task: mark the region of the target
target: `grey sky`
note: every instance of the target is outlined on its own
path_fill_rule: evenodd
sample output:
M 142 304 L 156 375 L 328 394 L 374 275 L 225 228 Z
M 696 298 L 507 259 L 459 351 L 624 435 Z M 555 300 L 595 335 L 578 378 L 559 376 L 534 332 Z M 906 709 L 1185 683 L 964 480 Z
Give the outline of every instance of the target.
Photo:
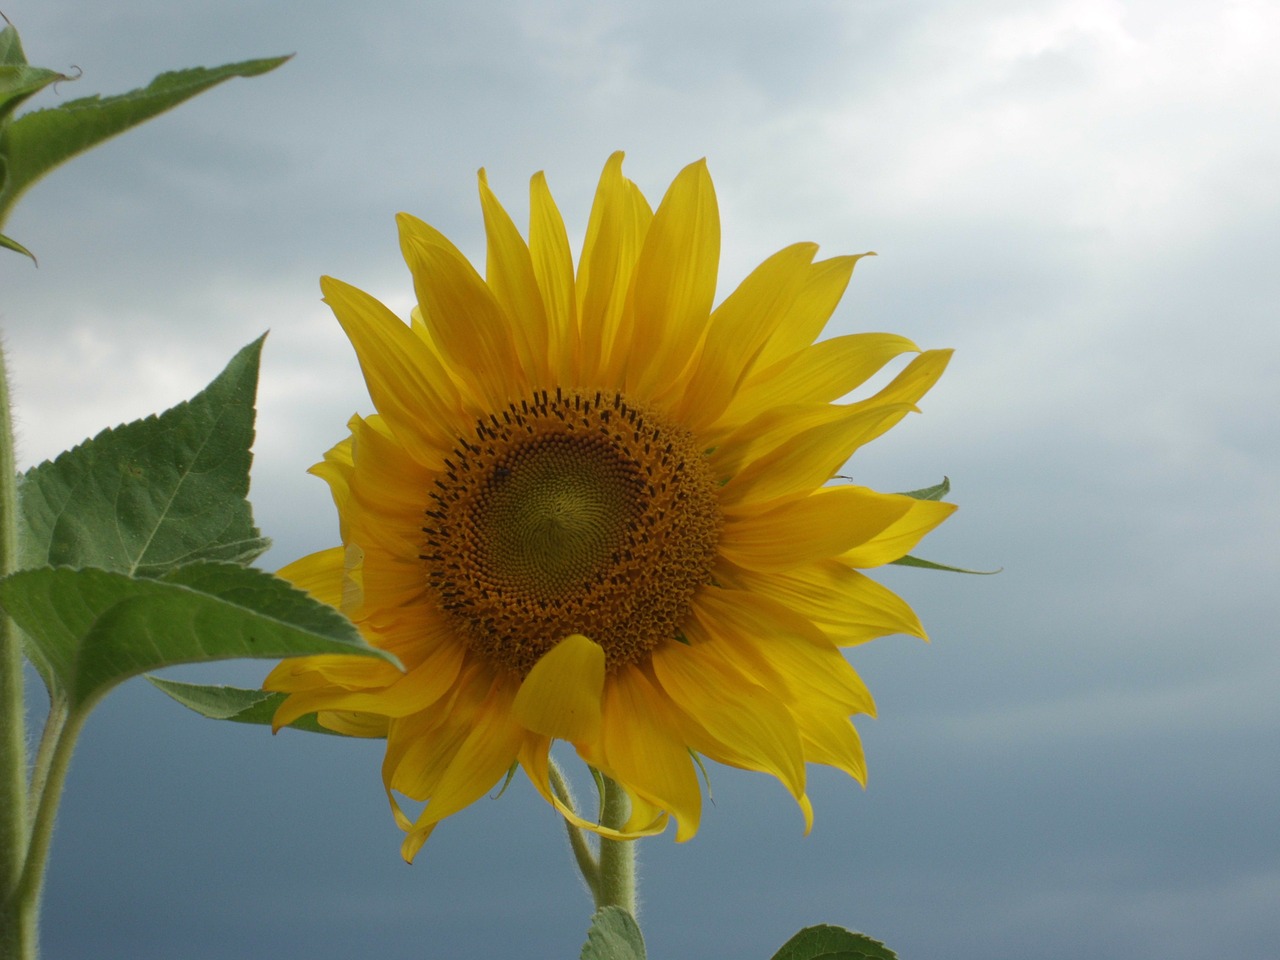
M 766 958 L 801 924 L 830 921 L 867 930 L 909 957 L 1059 959 L 1084 952 L 1146 960 L 1270 956 L 1279 937 L 1277 638 L 1280 300 L 1280 76 L 1280 12 L 1269 2 L 1063 0 L 720 2 L 267 3 L 8 0 L 32 62 L 85 72 L 53 97 L 124 92 L 166 69 L 296 51 L 276 74 L 229 84 L 66 167 L 30 193 L 7 226 L 41 261 L 0 260 L 0 322 L 17 383 L 23 463 L 34 463 L 102 428 L 185 399 L 267 327 L 253 498 L 276 565 L 334 542 L 336 526 L 325 486 L 302 473 L 369 404 L 348 346 L 319 299 L 317 276 L 332 273 L 406 310 L 411 292 L 392 222 L 402 208 L 425 218 L 482 260 L 477 167 L 522 223 L 529 174 L 544 168 L 576 243 L 604 158 L 625 148 L 628 172 L 654 201 L 685 162 L 707 156 L 724 220 L 723 295 L 763 256 L 795 240 L 817 240 L 827 255 L 869 250 L 836 317 L 836 330 L 883 329 L 958 351 L 952 367 L 914 416 L 852 462 L 860 481 L 901 490 L 951 476 L 961 511 L 926 542 L 925 556 L 1005 572 L 989 579 L 886 570 L 924 618 L 933 645 L 892 637 L 852 652 L 880 705 L 880 720 L 862 723 L 871 773 L 867 791 L 823 770 L 812 773 L 817 823 L 809 839 L 786 792 L 765 778 L 713 769 L 714 801 L 694 842 L 648 841 L 642 849 L 646 932 L 654 958 Z M 587 914 L 556 819 L 523 783 L 447 822 L 408 869 L 380 790 L 377 745 L 221 726 L 187 715 L 139 682 L 114 693 L 91 722 L 73 770 L 48 888 L 47 956 L 115 958 L 576 956 Z M 252 684 L 264 669 L 241 664 L 180 674 Z

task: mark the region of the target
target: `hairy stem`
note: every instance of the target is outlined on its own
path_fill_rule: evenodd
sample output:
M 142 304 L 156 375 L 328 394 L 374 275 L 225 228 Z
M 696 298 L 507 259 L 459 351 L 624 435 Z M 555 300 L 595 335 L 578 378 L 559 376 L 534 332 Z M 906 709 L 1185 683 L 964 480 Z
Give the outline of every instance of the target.
M 29 834 L 27 806 L 27 753 L 23 691 L 23 660 L 19 630 L 6 613 L 0 609 L 0 959 L 34 957 L 34 942 L 27 943 L 19 891 Z M 16 472 L 7 374 L 3 354 L 0 350 L 0 577 L 13 572 L 17 565 L 17 509 Z
M 565 826 L 570 846 L 580 871 L 595 900 L 599 901 L 600 868 L 598 862 L 588 842 L 583 829 L 566 819 Z M 556 797 L 570 809 L 577 811 L 577 806 L 568 783 L 555 760 L 551 759 L 549 763 L 550 785 Z
M 611 905 L 620 906 L 634 917 L 637 912 L 636 889 L 635 840 L 615 840 L 601 836 L 599 858 L 599 888 L 596 892 L 596 909 Z M 602 784 L 603 804 L 602 825 L 618 829 L 625 824 L 630 814 L 630 801 L 624 790 L 617 783 L 605 777 Z

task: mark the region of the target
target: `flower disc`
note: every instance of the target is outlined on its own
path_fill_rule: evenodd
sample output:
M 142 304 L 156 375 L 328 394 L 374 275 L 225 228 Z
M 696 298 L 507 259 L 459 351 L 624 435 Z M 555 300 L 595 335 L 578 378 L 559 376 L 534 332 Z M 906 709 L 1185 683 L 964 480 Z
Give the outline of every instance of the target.
M 610 669 L 639 660 L 661 641 L 678 637 L 696 588 L 709 581 L 721 521 L 711 473 L 688 433 L 628 404 L 621 395 L 544 392 L 477 423 L 473 434 L 456 447 L 430 493 L 423 559 L 428 582 L 472 649 L 523 676 L 564 636 L 580 632 L 601 645 Z

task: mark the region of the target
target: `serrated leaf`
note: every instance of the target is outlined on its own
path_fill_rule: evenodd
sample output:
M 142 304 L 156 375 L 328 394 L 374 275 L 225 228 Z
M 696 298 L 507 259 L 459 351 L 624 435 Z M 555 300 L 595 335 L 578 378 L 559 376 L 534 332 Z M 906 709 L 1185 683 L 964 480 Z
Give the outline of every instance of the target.
M 909 555 L 905 555 L 890 563 L 903 566 L 973 575 L 992 575 L 1000 573 L 1000 569 L 987 571 L 968 569 L 942 564 Z
M 271 726 L 276 709 L 287 698 L 287 694 L 219 685 L 203 685 L 151 676 L 146 676 L 148 681 L 180 704 L 206 718 L 258 725 Z M 320 725 L 313 714 L 307 714 L 290 724 L 289 728 L 338 736 L 345 735 Z
M 262 338 L 241 350 L 218 377 L 201 393 L 161 414 L 109 430 L 26 473 L 19 481 L 19 567 L 59 566 L 94 567 L 134 575 L 155 576 L 186 562 L 216 560 L 248 563 L 269 544 L 255 527 L 247 496 L 254 429 L 254 403 Z
M 286 61 L 288 56 L 245 61 L 213 68 L 194 68 L 164 73 L 156 77 L 147 87 L 110 97 L 93 96 L 71 101 L 53 108 L 30 112 L 12 121 L 0 134 L 0 153 L 8 162 L 8 177 L 0 192 L 0 223 L 8 210 L 23 192 L 52 169 L 74 156 L 134 126 L 143 122 L 232 77 L 250 77 L 268 72 Z
M 897 960 L 897 955 L 882 943 L 859 933 L 831 925 L 818 925 L 802 929 L 784 944 L 771 960 Z
M 593 917 L 587 940 L 580 954 L 580 960 L 645 960 L 646 955 L 642 934 L 636 922 L 629 912 L 619 906 L 607 906 L 596 912 Z
M 365 644 L 353 626 L 338 612 L 268 573 L 227 563 L 199 563 L 180 568 L 159 579 L 143 579 L 101 569 L 42 568 L 20 571 L 0 581 L 0 604 L 27 634 L 27 653 L 52 689 L 63 693 L 72 708 L 87 708 L 115 685 L 135 675 L 173 664 L 239 658 L 275 658 L 322 653 L 360 654 L 395 659 Z
M 54 70 L 29 66 L 24 61 L 20 63 L 4 63 L 4 54 L 0 51 L 0 124 L 8 120 L 19 105 L 28 98 L 46 87 L 63 80 L 71 79 L 66 75 Z M 8 26 L 4 31 L 0 31 L 0 38 L 13 30 Z
M 951 489 L 949 478 L 944 476 L 943 480 L 938 484 L 928 487 L 910 491 L 906 491 L 901 494 L 915 499 L 937 501 L 941 501 Z

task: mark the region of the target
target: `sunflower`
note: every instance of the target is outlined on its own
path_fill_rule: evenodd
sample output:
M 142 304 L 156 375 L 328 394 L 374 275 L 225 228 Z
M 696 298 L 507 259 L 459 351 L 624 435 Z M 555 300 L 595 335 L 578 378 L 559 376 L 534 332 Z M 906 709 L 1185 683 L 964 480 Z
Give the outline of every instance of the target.
M 813 822 L 805 787 L 807 762 L 830 765 L 864 781 L 864 758 L 850 715 L 874 713 L 873 699 L 840 650 L 890 632 L 925 636 L 918 619 L 902 599 L 858 571 L 899 559 L 954 510 L 950 504 L 876 492 L 835 478 L 854 452 L 901 420 L 943 372 L 950 351 L 924 351 L 902 336 L 868 332 L 816 341 L 844 292 L 859 255 L 815 261 L 817 245 L 799 242 L 769 257 L 714 308 L 720 239 L 718 208 L 704 161 L 686 166 L 653 211 L 614 154 L 600 177 L 576 274 L 565 226 L 541 173 L 532 178 L 527 243 L 479 173 L 479 189 L 487 240 L 484 278 L 443 234 L 407 214 L 397 220 L 418 303 L 407 325 L 372 296 L 330 277 L 321 280 L 325 299 L 354 346 L 377 414 L 349 420 L 350 434 L 311 470 L 330 485 L 339 515 L 341 544 L 295 561 L 281 575 L 350 616 L 370 643 L 396 654 L 405 670 L 364 658 L 315 656 L 285 660 L 266 678 L 266 689 L 288 693 L 274 718 L 277 729 L 309 713 L 335 732 L 387 739 L 383 780 L 410 860 L 440 821 L 483 796 L 519 765 L 542 795 L 573 823 L 617 840 L 658 832 L 674 817 L 681 842 L 697 832 L 703 795 L 696 768 L 704 758 L 776 776 Z M 630 799 L 630 818 L 619 826 L 585 822 L 551 787 L 549 749 L 565 740 L 587 764 L 620 786 Z M 886 386 L 864 400 L 838 403 L 894 358 L 917 354 Z M 415 818 L 397 798 L 424 803 Z

